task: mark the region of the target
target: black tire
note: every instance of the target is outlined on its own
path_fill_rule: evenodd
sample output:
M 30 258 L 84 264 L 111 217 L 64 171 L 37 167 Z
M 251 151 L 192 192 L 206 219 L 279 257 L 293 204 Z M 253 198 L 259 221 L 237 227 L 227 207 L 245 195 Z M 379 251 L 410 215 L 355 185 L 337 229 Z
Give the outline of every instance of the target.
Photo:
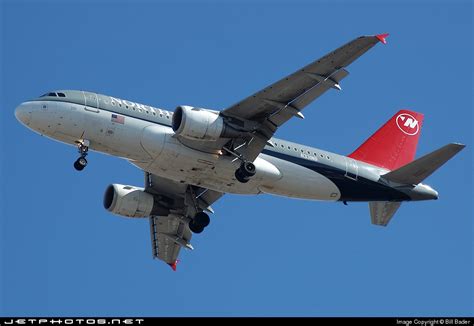
M 208 226 L 210 222 L 210 220 L 209 216 L 205 213 L 204 212 L 200 212 L 196 214 L 194 218 L 194 222 L 198 225 L 204 228 Z
M 83 170 L 85 166 L 80 164 L 77 159 L 74 163 L 74 167 L 77 171 L 81 171 Z
M 240 168 L 244 174 L 245 176 L 250 177 L 254 176 L 256 173 L 256 169 L 255 165 L 251 162 L 244 162 L 241 166 Z
M 194 222 L 196 221 L 192 220 L 189 223 L 189 227 L 192 232 L 198 234 L 203 232 L 204 229 L 205 228 L 200 225 Z
M 248 178 L 243 175 L 241 170 L 240 168 L 235 171 L 235 178 L 241 183 L 246 183 L 250 180 Z
M 80 157 L 77 161 L 79 165 L 82 165 L 83 167 L 87 166 L 88 162 L 87 162 L 86 158 L 82 157 Z

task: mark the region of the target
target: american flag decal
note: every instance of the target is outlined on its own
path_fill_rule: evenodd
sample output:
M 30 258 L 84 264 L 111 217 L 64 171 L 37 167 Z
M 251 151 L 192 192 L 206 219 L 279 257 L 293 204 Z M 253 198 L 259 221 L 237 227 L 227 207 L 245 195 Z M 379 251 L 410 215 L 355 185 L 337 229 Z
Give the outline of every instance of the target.
M 114 114 L 112 114 L 111 117 L 111 121 L 117 123 L 124 124 L 124 119 L 125 117 L 120 115 Z

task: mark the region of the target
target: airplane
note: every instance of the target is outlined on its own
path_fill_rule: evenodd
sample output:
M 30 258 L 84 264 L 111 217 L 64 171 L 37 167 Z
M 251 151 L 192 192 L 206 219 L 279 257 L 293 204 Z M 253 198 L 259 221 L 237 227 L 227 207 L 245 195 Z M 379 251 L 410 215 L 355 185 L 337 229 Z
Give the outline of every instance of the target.
M 200 234 L 210 223 L 209 213 L 214 213 L 211 205 L 225 194 L 267 194 L 311 200 L 350 202 L 368 202 L 372 224 L 386 226 L 403 201 L 438 200 L 438 192 L 422 182 L 436 170 L 464 148 L 463 144 L 451 143 L 415 160 L 416 149 L 423 121 L 423 114 L 408 110 L 400 110 L 351 154 L 345 156 L 273 137 L 278 128 L 292 117 L 303 119 L 302 109 L 330 89 L 341 90 L 340 83 L 349 73 L 345 68 L 379 42 L 385 44 L 387 35 L 361 36 L 243 100 L 220 111 L 185 105 L 180 105 L 172 112 L 127 100 L 85 91 L 71 90 L 51 91 L 39 97 L 20 104 L 15 110 L 15 116 L 25 126 L 43 136 L 77 147 L 79 155 L 73 166 L 79 172 L 86 167 L 88 151 L 92 150 L 122 158 L 144 171 L 144 187 L 112 184 L 106 188 L 103 201 L 105 209 L 114 214 L 130 218 L 149 218 L 153 258 L 162 260 L 176 270 L 180 248 L 194 249 L 190 242 L 193 233 Z

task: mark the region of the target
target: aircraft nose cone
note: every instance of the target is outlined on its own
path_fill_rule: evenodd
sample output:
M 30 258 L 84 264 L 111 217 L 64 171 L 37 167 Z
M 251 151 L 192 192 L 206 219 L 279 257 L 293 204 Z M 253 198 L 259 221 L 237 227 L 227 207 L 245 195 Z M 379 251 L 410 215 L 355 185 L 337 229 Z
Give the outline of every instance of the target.
M 29 125 L 29 124 L 31 120 L 31 112 L 28 107 L 24 104 L 20 104 L 15 110 L 15 116 L 18 121 L 25 125 Z

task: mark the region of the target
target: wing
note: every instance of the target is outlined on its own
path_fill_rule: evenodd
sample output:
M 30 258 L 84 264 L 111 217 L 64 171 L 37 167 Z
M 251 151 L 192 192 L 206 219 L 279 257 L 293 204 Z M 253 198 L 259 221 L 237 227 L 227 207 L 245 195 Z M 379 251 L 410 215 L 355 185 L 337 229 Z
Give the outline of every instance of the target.
M 288 76 L 237 103 L 221 112 L 222 116 L 226 118 L 228 123 L 238 129 L 246 125 L 254 125 L 253 131 L 233 147 L 241 146 L 240 154 L 244 155 L 249 160 L 255 159 L 269 142 L 277 128 L 294 116 L 304 118 L 301 111 L 306 106 L 328 90 L 332 88 L 340 90 L 339 82 L 349 74 L 343 69 L 379 42 L 386 43 L 385 38 L 389 34 L 383 34 L 375 36 L 361 36 Z
M 205 210 L 210 212 L 214 212 L 210 206 L 224 194 L 222 193 L 203 188 L 180 183 L 145 172 L 145 191 L 154 195 L 155 200 L 159 201 L 162 206 L 169 208 L 170 212 L 167 216 L 150 216 L 150 231 L 152 246 L 153 258 L 162 260 L 167 263 L 175 270 L 178 257 L 181 247 L 192 250 L 193 248 L 190 242 L 192 234 L 188 226 L 190 216 L 194 216 L 198 211 Z

